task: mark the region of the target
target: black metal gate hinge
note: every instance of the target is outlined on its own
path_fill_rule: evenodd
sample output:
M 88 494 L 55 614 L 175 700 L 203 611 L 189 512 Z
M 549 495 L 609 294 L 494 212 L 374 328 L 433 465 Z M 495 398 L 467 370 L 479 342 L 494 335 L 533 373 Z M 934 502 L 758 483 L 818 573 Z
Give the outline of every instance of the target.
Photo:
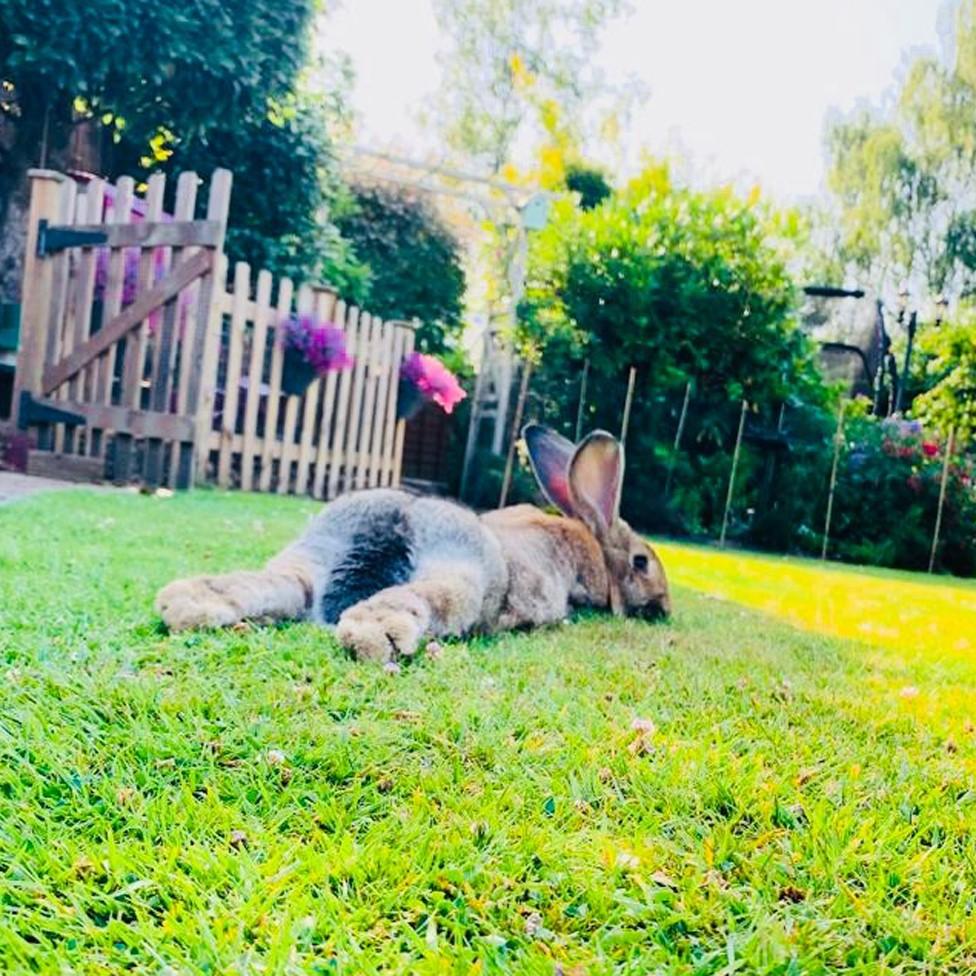
M 107 243 L 107 236 L 106 232 L 89 231 L 77 231 L 70 226 L 50 225 L 47 219 L 41 219 L 38 223 L 36 254 L 39 257 L 44 257 L 69 247 L 88 246 Z
M 76 426 L 84 424 L 86 419 L 83 415 L 53 406 L 43 401 L 35 400 L 29 391 L 23 390 L 20 394 L 20 399 L 17 417 L 17 428 L 25 431 L 30 425 L 42 423 L 63 423 L 70 426 Z

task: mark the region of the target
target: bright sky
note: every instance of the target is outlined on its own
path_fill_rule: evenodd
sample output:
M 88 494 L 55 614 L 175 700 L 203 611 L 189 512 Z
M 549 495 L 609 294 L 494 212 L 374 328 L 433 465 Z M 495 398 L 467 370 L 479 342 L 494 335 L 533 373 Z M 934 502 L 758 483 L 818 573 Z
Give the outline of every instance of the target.
M 812 196 L 822 188 L 824 166 L 822 145 L 825 121 L 832 111 L 848 112 L 864 99 L 877 103 L 900 75 L 909 52 L 937 51 L 951 21 L 948 0 L 632 0 L 633 13 L 607 29 L 600 58 L 610 78 L 639 77 L 648 91 L 622 138 L 626 160 L 635 160 L 643 148 L 659 154 L 679 152 L 687 158 L 692 172 L 701 181 L 756 182 L 782 201 Z M 349 53 L 357 73 L 352 102 L 360 118 L 359 143 L 416 155 L 433 144 L 432 135 L 419 120 L 440 79 L 437 53 L 441 46 L 430 0 L 347 0 L 326 20 L 325 46 Z

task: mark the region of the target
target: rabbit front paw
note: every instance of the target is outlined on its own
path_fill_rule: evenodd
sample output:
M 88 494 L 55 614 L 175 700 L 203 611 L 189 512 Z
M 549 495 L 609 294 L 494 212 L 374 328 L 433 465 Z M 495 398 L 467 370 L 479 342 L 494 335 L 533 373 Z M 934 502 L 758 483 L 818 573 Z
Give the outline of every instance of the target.
M 416 612 L 406 608 L 370 607 L 368 602 L 350 608 L 341 615 L 336 628 L 336 635 L 342 646 L 351 651 L 358 660 L 367 660 L 383 663 L 393 660 L 400 656 L 409 656 L 415 653 L 424 630 L 423 623 Z

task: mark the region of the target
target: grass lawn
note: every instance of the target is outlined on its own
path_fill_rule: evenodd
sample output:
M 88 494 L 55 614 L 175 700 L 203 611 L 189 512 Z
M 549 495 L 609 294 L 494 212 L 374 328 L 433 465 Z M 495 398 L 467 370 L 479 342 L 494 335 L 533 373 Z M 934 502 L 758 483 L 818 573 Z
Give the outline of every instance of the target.
M 178 574 L 260 564 L 317 508 L 295 500 L 198 492 L 170 498 L 56 492 L 0 509 L 0 971 L 21 973 L 408 973 L 645 974 L 972 973 L 976 968 L 976 683 L 976 663 L 929 640 L 869 646 L 818 634 L 678 585 L 674 622 L 663 626 L 593 617 L 540 632 L 469 641 L 393 674 L 344 659 L 326 634 L 308 625 L 170 637 L 161 632 L 150 608 L 156 588 Z M 747 577 L 692 550 L 668 546 L 664 557 L 674 579 L 736 597 L 787 591 L 794 606 L 835 585 L 837 571 L 780 563 Z M 893 577 L 862 578 L 878 600 L 887 592 L 892 614 L 905 607 Z M 964 604 L 976 591 L 922 582 Z

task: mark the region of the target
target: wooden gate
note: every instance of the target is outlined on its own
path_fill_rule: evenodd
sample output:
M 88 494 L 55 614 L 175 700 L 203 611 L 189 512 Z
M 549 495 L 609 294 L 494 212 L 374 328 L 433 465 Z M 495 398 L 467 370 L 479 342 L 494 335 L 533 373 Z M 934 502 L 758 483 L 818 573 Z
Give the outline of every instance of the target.
M 151 176 L 143 199 L 136 199 L 134 180 L 123 176 L 114 188 L 94 178 L 81 189 L 76 180 L 51 171 L 31 171 L 32 189 L 25 268 L 21 337 L 14 391 L 14 409 L 19 429 L 36 433 L 36 446 L 30 450 L 28 471 L 57 477 L 104 478 L 125 482 L 136 478 L 149 485 L 190 486 L 201 458 L 209 429 L 213 392 L 205 382 L 204 364 L 213 360 L 219 327 L 214 321 L 224 274 L 223 248 L 232 174 L 217 169 L 210 183 L 206 219 L 195 219 L 199 179 L 192 173 L 182 173 L 178 179 L 172 216 L 164 213 L 165 176 Z
M 231 173 L 217 169 L 211 182 L 205 219 L 195 219 L 198 179 L 192 172 L 179 175 L 172 214 L 164 213 L 165 179 L 161 173 L 150 178 L 143 197 L 136 197 L 133 179 L 122 177 L 114 187 L 94 178 L 84 183 L 52 171 L 32 170 L 32 192 L 14 409 L 19 428 L 30 433 L 28 471 L 55 477 L 188 487 L 195 481 L 209 481 L 220 486 L 331 498 L 345 490 L 399 484 L 405 423 L 396 416 L 400 362 L 414 349 L 414 325 L 384 321 L 340 300 L 330 288 L 294 284 L 238 262 L 228 283 L 227 262 L 222 252 L 230 194 Z M 315 380 L 300 397 L 283 393 L 281 326 L 293 314 L 307 314 L 342 328 L 353 367 Z

